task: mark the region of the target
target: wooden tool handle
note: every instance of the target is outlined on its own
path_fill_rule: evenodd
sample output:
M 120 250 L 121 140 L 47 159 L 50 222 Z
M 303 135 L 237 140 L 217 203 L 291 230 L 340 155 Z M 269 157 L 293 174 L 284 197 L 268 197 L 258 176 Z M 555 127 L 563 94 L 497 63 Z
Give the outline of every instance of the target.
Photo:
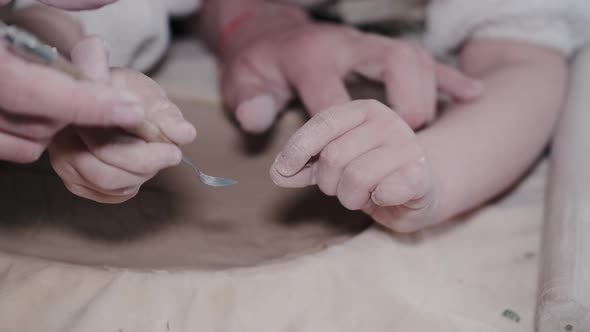
M 590 331 L 590 108 L 590 48 L 579 54 L 572 67 L 568 96 L 557 130 L 553 145 L 548 183 L 542 255 L 542 271 L 540 289 L 540 301 L 538 305 L 537 326 L 539 332 L 581 332 Z

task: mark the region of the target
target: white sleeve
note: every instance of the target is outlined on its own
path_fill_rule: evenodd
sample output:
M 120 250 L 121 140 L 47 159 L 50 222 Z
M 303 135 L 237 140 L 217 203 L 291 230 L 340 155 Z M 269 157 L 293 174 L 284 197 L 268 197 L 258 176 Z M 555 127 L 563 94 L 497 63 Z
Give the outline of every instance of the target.
M 95 10 L 72 12 L 67 12 L 78 20 L 82 26 L 86 35 L 97 35 L 104 39 L 109 44 L 111 65 L 119 67 L 126 67 L 141 71 L 146 71 L 156 64 L 167 50 L 169 43 L 168 9 L 165 3 L 169 0 L 120 0 L 112 4 Z M 16 9 L 33 5 L 38 3 L 32 0 L 17 0 Z
M 427 32 L 425 38 L 425 44 L 438 55 L 445 55 L 453 51 L 469 38 L 489 38 L 506 39 L 531 43 L 555 49 L 569 55 L 584 43 L 590 39 L 590 0 L 432 0 L 427 13 Z

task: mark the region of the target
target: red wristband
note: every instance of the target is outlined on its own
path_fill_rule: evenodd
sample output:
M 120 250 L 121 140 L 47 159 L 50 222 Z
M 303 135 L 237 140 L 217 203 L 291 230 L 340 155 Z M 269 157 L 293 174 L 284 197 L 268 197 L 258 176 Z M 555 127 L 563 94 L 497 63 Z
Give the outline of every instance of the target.
M 245 23 L 256 15 L 256 10 L 252 9 L 251 10 L 247 10 L 238 15 L 230 20 L 223 28 L 220 34 L 219 40 L 217 46 L 219 53 L 221 54 L 225 48 L 228 41 L 235 32 Z
M 217 45 L 217 50 L 222 54 L 232 36 L 246 23 L 254 19 L 259 15 L 262 10 L 265 14 L 270 16 L 270 17 L 285 16 L 297 19 L 306 20 L 307 16 L 298 10 L 290 6 L 266 3 L 266 5 L 262 7 L 258 7 L 246 10 L 228 21 L 222 29 L 219 38 Z

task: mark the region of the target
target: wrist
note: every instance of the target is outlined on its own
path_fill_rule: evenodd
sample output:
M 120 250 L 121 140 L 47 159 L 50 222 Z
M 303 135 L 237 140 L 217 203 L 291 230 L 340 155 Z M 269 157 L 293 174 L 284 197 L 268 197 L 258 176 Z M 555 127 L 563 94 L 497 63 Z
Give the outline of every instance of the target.
M 219 54 L 224 58 L 229 57 L 250 44 L 254 41 L 268 34 L 275 33 L 280 30 L 287 29 L 309 23 L 308 17 L 304 10 L 292 5 L 278 4 L 266 2 L 262 2 L 256 6 L 247 9 L 227 20 L 223 26 L 219 35 L 216 47 Z

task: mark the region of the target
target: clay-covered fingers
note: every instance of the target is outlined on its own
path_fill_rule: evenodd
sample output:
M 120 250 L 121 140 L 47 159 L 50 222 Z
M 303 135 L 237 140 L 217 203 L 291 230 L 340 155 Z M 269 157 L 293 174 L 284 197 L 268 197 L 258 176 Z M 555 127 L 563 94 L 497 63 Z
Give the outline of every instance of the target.
M 318 158 L 315 163 L 313 171 L 315 182 L 323 193 L 331 196 L 336 195 L 343 172 L 348 165 L 354 160 L 358 158 L 368 151 L 378 148 L 389 134 L 385 131 L 381 130 L 383 125 L 376 122 L 369 122 L 365 121 L 363 124 L 351 130 L 330 142 L 320 153 Z
M 4 47 L 0 47 L 0 80 L 2 87 L 0 91 L 0 108 L 13 114 L 43 117 L 55 121 L 82 125 L 105 126 L 122 126 L 138 124 L 142 119 L 144 114 L 139 104 L 139 99 L 133 94 L 127 91 L 100 84 L 88 82 L 79 82 L 55 70 L 21 60 L 8 51 Z
M 337 194 L 347 171 L 351 164 L 366 154 L 385 145 L 403 145 L 414 137 L 412 132 L 397 115 L 385 106 L 375 101 L 367 100 L 359 100 L 336 106 L 321 112 L 312 118 L 293 135 L 279 155 L 271 168 L 271 176 L 277 185 L 288 187 L 300 187 L 318 184 L 326 194 L 331 195 Z M 310 161 L 312 167 L 306 167 Z M 357 173 L 351 175 L 356 178 Z
M 295 183 L 296 178 L 293 177 L 301 172 L 302 174 L 310 173 L 311 169 L 304 166 L 314 157 L 320 154 L 323 149 L 334 140 L 351 130 L 363 124 L 367 118 L 368 111 L 367 106 L 371 108 L 377 107 L 371 102 L 356 101 L 341 105 L 335 106 L 318 114 L 313 117 L 293 135 L 281 152 L 280 152 L 271 168 L 271 175 L 276 184 L 283 184 L 291 186 L 306 186 L 312 184 L 308 182 Z
M 423 167 L 425 158 L 413 132 L 399 116 L 383 105 L 375 101 L 355 101 L 331 108 L 316 115 L 297 132 L 293 136 L 277 158 L 271 169 L 271 177 L 276 184 L 286 187 L 301 187 L 317 184 L 321 191 L 328 195 L 336 196 L 344 207 L 353 210 L 363 209 L 373 199 L 379 204 L 404 204 L 418 199 L 427 193 L 430 185 Z M 389 185 L 401 184 L 406 187 L 399 193 Z

